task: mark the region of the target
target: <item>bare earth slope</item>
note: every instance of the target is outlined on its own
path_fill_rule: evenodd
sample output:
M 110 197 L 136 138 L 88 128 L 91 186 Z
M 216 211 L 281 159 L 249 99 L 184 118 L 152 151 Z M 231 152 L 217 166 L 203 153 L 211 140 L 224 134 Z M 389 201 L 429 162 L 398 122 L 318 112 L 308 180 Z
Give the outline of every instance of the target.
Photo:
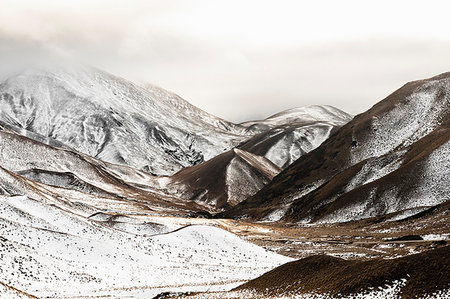
M 366 112 L 357 116 L 350 122 L 337 131 L 318 148 L 300 158 L 277 176 L 258 193 L 220 216 L 231 217 L 249 217 L 258 219 L 298 221 L 307 222 L 313 221 L 334 222 L 348 221 L 414 209 L 420 210 L 449 200 L 450 188 L 447 182 L 450 172 L 450 72 L 428 79 L 408 83 Z

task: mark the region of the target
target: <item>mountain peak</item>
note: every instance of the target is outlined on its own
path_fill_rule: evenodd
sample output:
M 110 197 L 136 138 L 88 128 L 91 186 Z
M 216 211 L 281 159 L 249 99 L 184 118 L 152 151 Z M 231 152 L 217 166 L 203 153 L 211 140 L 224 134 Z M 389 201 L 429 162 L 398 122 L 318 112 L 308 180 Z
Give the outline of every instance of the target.
M 53 66 L 45 69 L 33 68 L 11 77 L 0 84 L 0 120 L 11 123 L 21 130 L 30 131 L 29 137 L 36 134 L 55 140 L 87 154 L 109 162 L 125 164 L 157 174 L 170 174 L 186 166 L 192 165 L 211 158 L 226 149 L 232 148 L 242 131 L 240 127 L 209 114 L 191 105 L 176 95 L 156 87 L 142 88 L 126 80 L 91 67 L 79 66 L 72 68 Z

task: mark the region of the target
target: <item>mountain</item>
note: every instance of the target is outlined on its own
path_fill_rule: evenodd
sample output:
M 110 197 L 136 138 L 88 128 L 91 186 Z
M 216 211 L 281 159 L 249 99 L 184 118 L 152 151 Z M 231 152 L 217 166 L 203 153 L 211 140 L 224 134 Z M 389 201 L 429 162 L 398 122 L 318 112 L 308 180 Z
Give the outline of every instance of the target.
M 302 156 L 278 175 L 258 193 L 219 216 L 230 217 L 246 217 L 272 221 L 280 219 L 296 222 L 340 222 L 380 216 L 403 211 L 404 218 L 449 200 L 450 188 L 447 183 L 450 170 L 450 72 L 428 79 L 408 83 L 366 112 L 357 116 L 351 121 L 336 131 L 316 149 Z
M 450 270 L 448 266 L 450 262 L 450 245 L 421 253 L 393 259 L 377 259 L 366 261 L 347 260 L 325 255 L 317 255 L 284 264 L 255 279 L 250 281 L 235 289 L 236 295 L 240 293 L 249 297 L 265 297 L 276 298 L 280 297 L 319 298 L 429 298 L 445 298 L 450 282 Z
M 201 163 L 234 146 L 243 140 L 241 127 L 213 116 L 193 106 L 174 94 L 151 85 L 145 89 L 123 79 L 93 68 L 77 66 L 75 67 L 54 67 L 46 69 L 29 69 L 0 83 L 0 120 L 8 124 L 22 134 L 41 141 L 57 142 L 92 156 L 108 162 L 124 164 L 156 174 L 171 174 L 184 167 Z
M 223 210 L 233 206 L 248 197 L 255 194 L 277 174 L 282 170 L 280 168 L 267 159 L 236 148 L 219 155 L 202 164 L 186 168 L 180 171 L 174 175 L 164 180 L 164 191 L 175 197 L 193 201 L 200 205 L 204 206 L 209 212 L 215 212 Z
M 302 155 L 314 149 L 327 139 L 333 131 L 350 121 L 352 117 L 348 114 L 334 107 L 325 105 L 321 106 L 317 105 L 309 106 L 286 110 L 262 120 L 246 122 L 239 124 L 247 128 L 247 131 L 257 132 L 260 133 L 248 139 L 238 146 L 241 149 L 265 157 L 277 165 L 278 167 L 285 168 L 291 164 Z
M 107 162 L 126 165 L 157 175 L 171 175 L 185 167 L 192 166 L 208 160 L 246 141 L 251 137 L 264 131 L 262 127 L 270 129 L 277 125 L 286 125 L 292 122 L 318 119 L 340 125 L 349 120 L 347 115 L 341 111 L 332 107 L 300 109 L 273 116 L 265 120 L 237 125 L 209 114 L 190 104 L 175 94 L 151 85 L 143 88 L 123 79 L 94 68 L 82 66 L 58 66 L 44 68 L 28 69 L 0 83 L 0 120 L 14 130 L 37 141 L 64 148 L 73 149 Z M 317 141 L 314 136 L 310 136 L 314 145 L 319 144 L 327 135 L 319 132 Z M 295 148 L 302 145 L 289 145 L 287 150 L 299 152 Z M 297 136 L 288 137 L 288 142 L 293 140 L 297 142 Z M 285 146 L 280 140 L 277 148 Z M 294 159 L 281 163 L 285 165 Z M 267 153 L 271 158 L 275 155 Z

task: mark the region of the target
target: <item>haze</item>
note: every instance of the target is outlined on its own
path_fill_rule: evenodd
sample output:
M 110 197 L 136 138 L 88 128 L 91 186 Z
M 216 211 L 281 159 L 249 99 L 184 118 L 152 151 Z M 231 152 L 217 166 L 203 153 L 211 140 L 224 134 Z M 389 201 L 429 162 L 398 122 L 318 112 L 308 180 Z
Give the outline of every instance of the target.
M 175 92 L 193 104 L 211 113 L 235 122 L 265 117 L 284 109 L 313 104 L 330 104 L 353 114 L 361 113 L 408 81 L 432 76 L 450 70 L 450 37 L 446 1 L 329 1 L 224 1 L 214 0 L 192 1 L 4 1 L 0 2 L 0 59 L 3 74 L 28 61 L 43 59 L 49 56 L 61 56 L 94 66 L 139 83 L 149 82 Z

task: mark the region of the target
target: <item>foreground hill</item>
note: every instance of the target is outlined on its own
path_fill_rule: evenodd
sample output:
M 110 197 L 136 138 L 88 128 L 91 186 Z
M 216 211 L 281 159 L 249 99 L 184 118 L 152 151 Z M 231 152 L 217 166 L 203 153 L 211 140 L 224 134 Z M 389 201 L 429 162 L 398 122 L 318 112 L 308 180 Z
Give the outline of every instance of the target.
M 213 226 L 195 225 L 184 227 L 171 222 L 161 223 L 152 222 L 142 210 L 139 214 L 129 215 L 95 213 L 85 205 L 78 205 L 50 196 L 43 199 L 34 199 L 27 196 L 10 196 L 0 195 L 0 202 L 0 255 L 2 262 L 0 273 L 0 296 L 11 294 L 16 289 L 40 297 L 112 297 L 132 296 L 150 298 L 167 289 L 175 290 L 186 288 L 191 290 L 224 289 L 253 278 L 291 259 L 276 254 L 242 240 L 233 234 Z
M 405 217 L 449 200 L 450 188 L 447 182 L 450 172 L 450 72 L 428 79 L 408 83 L 366 112 L 357 116 L 347 124 L 338 130 L 318 148 L 300 158 L 277 176 L 259 192 L 220 216 L 231 217 L 248 217 L 257 219 L 311 222 L 340 222 L 378 216 L 403 211 Z
M 390 298 L 421 298 L 427 295 L 436 298 L 441 294 L 444 299 L 450 287 L 450 245 L 422 253 L 389 260 L 376 259 L 368 261 L 354 261 L 323 255 L 313 256 L 285 264 L 272 270 L 265 274 L 238 287 L 236 291 L 246 291 L 253 292 L 263 297 L 290 296 L 294 297 L 304 294 L 313 297 L 351 297 Z

